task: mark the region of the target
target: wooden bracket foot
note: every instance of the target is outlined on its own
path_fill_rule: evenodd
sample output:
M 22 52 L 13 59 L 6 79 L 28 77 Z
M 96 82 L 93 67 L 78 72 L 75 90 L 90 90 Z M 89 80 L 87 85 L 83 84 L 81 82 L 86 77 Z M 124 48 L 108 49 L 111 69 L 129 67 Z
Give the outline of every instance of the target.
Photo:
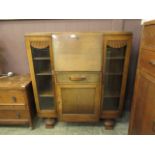
M 106 119 L 108 120 L 104 120 L 104 125 L 106 130 L 112 130 L 114 128 L 115 122 L 113 119 Z
M 46 120 L 45 118 L 45 127 L 48 128 L 53 128 L 55 124 L 56 120 L 55 122 L 55 119 L 51 118 L 47 118 Z

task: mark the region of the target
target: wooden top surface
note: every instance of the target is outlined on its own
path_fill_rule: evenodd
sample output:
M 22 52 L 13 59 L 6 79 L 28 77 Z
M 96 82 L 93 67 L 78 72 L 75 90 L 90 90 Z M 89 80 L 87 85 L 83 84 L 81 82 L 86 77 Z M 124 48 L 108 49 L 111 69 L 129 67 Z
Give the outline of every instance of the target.
M 31 36 L 29 37 L 33 36 L 37 36 L 35 37 L 39 36 L 37 37 L 42 36 L 51 36 L 53 34 L 58 34 L 56 35 L 63 34 L 71 34 L 72 33 L 79 34 L 83 35 L 81 34 L 94 35 L 98 35 L 96 34 L 101 35 L 101 34 L 106 35 L 132 35 L 132 32 L 128 32 L 118 31 L 110 31 L 96 32 L 78 32 L 74 31 L 76 32 L 43 32 L 33 33 L 25 34 L 25 36 Z
M 16 76 L 8 77 L 0 77 L 0 89 L 24 89 L 31 81 L 30 76 L 28 75 L 22 75 L 18 76 L 20 75 L 14 75 Z
M 155 20 L 149 20 L 151 21 L 144 22 L 144 24 L 142 25 L 146 26 L 151 25 L 155 25 Z

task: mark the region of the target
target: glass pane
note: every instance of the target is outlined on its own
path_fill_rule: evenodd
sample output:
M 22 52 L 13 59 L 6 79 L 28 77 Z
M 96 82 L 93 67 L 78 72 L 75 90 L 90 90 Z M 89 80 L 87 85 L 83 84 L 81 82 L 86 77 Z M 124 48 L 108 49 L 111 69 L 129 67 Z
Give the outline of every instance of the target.
M 119 105 L 119 98 L 106 98 L 105 96 L 104 101 L 103 110 L 117 110 Z
M 39 98 L 40 104 L 40 109 L 43 110 L 47 110 L 55 108 L 54 107 L 54 99 L 49 97 L 43 98 L 45 97 L 41 97 Z
M 34 69 L 36 74 L 46 74 L 46 73 L 50 74 L 51 73 L 51 69 L 50 62 L 49 60 L 45 61 L 44 60 L 40 61 L 36 61 L 35 59 L 34 64 Z
M 36 79 L 38 91 L 38 95 L 43 97 L 50 96 L 52 97 L 53 96 L 52 87 L 52 83 L 51 76 L 37 76 Z
M 107 57 L 125 57 L 125 54 L 126 46 L 125 46 L 121 48 L 114 48 L 107 46 Z
M 32 53 L 33 58 L 42 57 L 50 57 L 49 51 L 49 47 L 41 49 L 39 49 L 31 47 Z
M 35 75 L 37 88 L 38 92 L 39 100 L 40 109 L 43 110 L 47 109 L 48 110 L 54 108 L 54 101 L 53 97 L 54 95 L 52 87 L 52 78 L 51 69 L 50 56 L 49 49 L 48 47 L 43 49 L 39 49 L 31 47 L 32 48 L 32 52 L 34 68 Z
M 121 48 L 114 48 L 107 46 L 106 61 L 105 69 L 104 82 L 104 91 L 103 110 L 117 110 L 119 106 L 120 93 L 121 93 L 122 78 L 124 65 L 125 54 L 126 46 L 125 46 Z
M 105 75 L 105 79 L 104 82 L 105 80 L 104 85 L 105 83 L 104 88 L 104 96 L 107 97 L 116 97 L 120 96 L 121 85 L 122 79 L 122 75 Z
M 108 73 L 122 73 L 123 71 L 123 69 L 124 59 L 117 59 L 119 60 L 115 59 L 106 59 L 106 65 L 105 72 Z

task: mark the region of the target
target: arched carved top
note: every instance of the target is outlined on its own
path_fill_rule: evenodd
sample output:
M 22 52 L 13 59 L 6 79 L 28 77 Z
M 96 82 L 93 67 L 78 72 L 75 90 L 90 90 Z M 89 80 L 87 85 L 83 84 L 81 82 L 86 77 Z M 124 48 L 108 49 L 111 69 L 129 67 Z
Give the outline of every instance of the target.
M 33 48 L 44 49 L 42 48 L 47 48 L 49 45 L 48 41 L 31 41 L 31 43 L 30 43 Z
M 121 48 L 127 45 L 127 41 L 125 40 L 109 40 L 107 43 L 107 45 L 113 48 Z

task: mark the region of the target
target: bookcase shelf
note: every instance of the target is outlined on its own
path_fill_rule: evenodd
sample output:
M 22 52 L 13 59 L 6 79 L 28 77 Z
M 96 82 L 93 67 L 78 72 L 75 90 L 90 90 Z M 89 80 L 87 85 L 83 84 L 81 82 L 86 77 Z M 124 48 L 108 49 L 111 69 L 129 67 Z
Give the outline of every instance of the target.
M 40 97 L 54 97 L 54 93 L 53 90 L 49 89 L 44 89 L 46 90 L 42 90 L 39 94 Z
M 50 60 L 50 57 L 34 57 L 33 59 L 37 61 L 38 59 L 38 61 L 45 60 Z
M 37 77 L 38 76 L 51 75 L 52 75 L 52 72 L 48 71 L 50 70 L 46 70 L 39 73 L 36 73 Z
M 125 58 L 123 57 L 108 57 L 105 59 L 110 60 L 123 60 Z

